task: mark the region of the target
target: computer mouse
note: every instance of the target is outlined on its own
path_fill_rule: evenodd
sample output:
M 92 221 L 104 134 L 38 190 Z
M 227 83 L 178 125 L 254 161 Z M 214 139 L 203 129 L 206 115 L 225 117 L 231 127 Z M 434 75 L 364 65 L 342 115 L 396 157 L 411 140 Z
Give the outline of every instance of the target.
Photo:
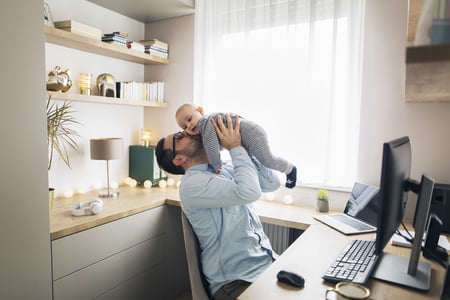
M 291 286 L 298 287 L 300 288 L 304 286 L 305 281 L 303 277 L 301 275 L 291 272 L 282 270 L 278 272 L 277 277 L 278 281 L 282 282 Z

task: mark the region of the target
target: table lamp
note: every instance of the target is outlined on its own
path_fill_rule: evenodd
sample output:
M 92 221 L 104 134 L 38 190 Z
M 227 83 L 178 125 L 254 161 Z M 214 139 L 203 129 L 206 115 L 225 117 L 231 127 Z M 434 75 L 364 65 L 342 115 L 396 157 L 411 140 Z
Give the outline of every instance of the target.
M 151 130 L 147 128 L 142 128 L 141 131 L 141 135 L 142 145 L 146 147 L 149 147 L 152 140 Z
M 99 197 L 116 197 L 119 195 L 119 191 L 110 192 L 109 175 L 109 160 L 118 159 L 122 157 L 123 153 L 123 138 L 102 138 L 98 139 L 90 139 L 90 154 L 92 160 L 106 160 L 107 166 L 107 191 L 102 191 L 99 193 Z

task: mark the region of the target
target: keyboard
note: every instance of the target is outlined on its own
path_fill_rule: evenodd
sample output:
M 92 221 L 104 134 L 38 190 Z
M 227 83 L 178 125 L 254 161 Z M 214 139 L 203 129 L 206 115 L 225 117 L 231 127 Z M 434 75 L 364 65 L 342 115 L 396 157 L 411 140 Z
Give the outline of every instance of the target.
M 329 216 L 354 228 L 360 230 L 366 230 L 371 229 L 371 227 L 364 223 L 358 221 L 354 219 L 348 217 L 345 215 L 338 214 L 334 215 L 331 215 Z
M 344 248 L 329 267 L 322 277 L 324 280 L 332 282 L 351 281 L 356 283 L 365 284 L 370 276 L 376 264 L 379 256 L 374 253 L 375 247 L 375 240 L 351 240 Z

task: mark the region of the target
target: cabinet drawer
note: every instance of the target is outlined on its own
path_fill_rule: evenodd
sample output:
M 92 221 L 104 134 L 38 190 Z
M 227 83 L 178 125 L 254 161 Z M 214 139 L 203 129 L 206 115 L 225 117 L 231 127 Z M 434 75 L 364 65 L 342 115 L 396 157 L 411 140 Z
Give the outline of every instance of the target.
M 54 296 L 54 300 L 87 299 L 92 299 L 104 294 L 125 284 L 129 279 L 137 277 L 146 272 L 160 274 L 161 272 L 158 268 L 162 263 L 164 255 L 165 244 L 164 240 L 167 235 L 164 234 L 153 238 L 89 266 L 53 282 Z
M 54 281 L 60 278 L 122 251 L 158 235 L 164 232 L 164 223 L 165 207 L 163 206 L 140 213 L 121 219 L 84 231 L 59 239 L 52 241 L 52 247 L 53 279 Z

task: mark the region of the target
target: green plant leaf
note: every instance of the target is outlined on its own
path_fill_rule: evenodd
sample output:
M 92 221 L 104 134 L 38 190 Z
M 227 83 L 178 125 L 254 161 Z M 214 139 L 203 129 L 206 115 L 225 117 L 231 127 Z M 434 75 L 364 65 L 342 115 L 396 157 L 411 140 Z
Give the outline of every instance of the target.
M 51 94 L 50 94 L 47 101 L 47 122 L 49 159 L 48 160 L 48 170 L 52 169 L 51 168 L 54 153 L 56 152 L 68 167 L 71 168 L 70 164 L 69 153 L 70 149 L 76 151 L 78 148 L 75 138 L 79 136 L 78 132 L 70 127 L 79 123 L 74 117 L 75 110 L 73 112 L 71 103 L 65 100 L 60 107 L 56 102 L 51 102 Z
M 324 189 L 319 189 L 317 193 L 317 198 L 318 200 L 327 201 L 328 199 L 328 191 Z

